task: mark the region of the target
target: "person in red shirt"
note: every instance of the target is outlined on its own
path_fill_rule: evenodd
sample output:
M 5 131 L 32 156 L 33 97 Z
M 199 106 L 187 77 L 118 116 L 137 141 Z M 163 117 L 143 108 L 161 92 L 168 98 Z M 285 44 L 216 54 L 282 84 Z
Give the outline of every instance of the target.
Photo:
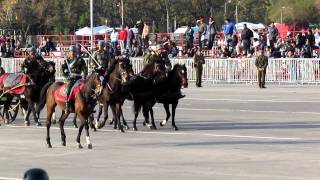
M 125 52 L 126 46 L 126 42 L 128 34 L 128 33 L 124 25 L 122 25 L 121 30 L 119 36 L 119 42 L 121 50 L 121 54 L 123 54 Z

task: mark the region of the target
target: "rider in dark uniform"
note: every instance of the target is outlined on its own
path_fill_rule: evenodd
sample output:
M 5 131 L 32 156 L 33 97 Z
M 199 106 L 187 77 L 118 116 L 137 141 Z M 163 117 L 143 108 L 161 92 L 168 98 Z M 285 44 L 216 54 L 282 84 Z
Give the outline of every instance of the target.
M 24 61 L 22 65 L 22 72 L 29 76 L 33 81 L 36 81 L 39 74 L 38 73 L 40 72 L 38 72 L 42 66 L 45 66 L 46 63 L 42 56 L 38 55 L 35 47 L 32 47 L 29 55 Z M 44 70 L 46 67 L 43 67 Z
M 86 63 L 81 57 L 77 57 L 78 49 L 76 46 L 72 45 L 69 49 L 70 50 L 69 55 L 69 57 L 67 58 L 62 66 L 62 73 L 64 77 L 68 80 L 67 87 L 67 92 L 66 111 L 68 114 L 69 110 L 69 96 L 71 92 L 71 90 L 73 86 L 78 80 L 82 79 L 82 77 L 81 73 L 83 73 L 83 78 L 85 79 L 87 75 L 87 67 Z

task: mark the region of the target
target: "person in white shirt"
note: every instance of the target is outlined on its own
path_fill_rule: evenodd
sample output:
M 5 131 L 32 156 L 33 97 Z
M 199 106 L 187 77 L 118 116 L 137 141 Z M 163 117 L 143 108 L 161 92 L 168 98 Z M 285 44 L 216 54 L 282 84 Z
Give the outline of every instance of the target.
M 115 54 L 117 52 L 117 48 L 118 36 L 118 31 L 117 33 L 114 27 L 113 30 L 110 36 L 112 49 Z

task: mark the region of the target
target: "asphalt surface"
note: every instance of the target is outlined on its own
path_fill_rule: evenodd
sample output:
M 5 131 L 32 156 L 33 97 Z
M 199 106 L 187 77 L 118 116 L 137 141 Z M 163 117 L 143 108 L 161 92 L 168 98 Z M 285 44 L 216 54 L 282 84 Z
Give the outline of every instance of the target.
M 320 102 L 319 87 L 313 86 L 270 86 L 266 89 L 259 89 L 254 86 L 240 85 L 216 85 L 204 84 L 204 88 L 194 88 L 193 86 L 183 90 L 187 96 L 178 106 L 176 123 L 181 130 L 174 132 L 171 127 L 171 121 L 164 127 L 159 126 L 160 120 L 164 118 L 164 110 L 161 105 L 157 105 L 155 112 L 158 130 L 154 131 L 142 126 L 141 113 L 138 122 L 138 133 L 130 130 L 125 133 L 113 130 L 110 125 L 97 132 L 90 132 L 93 149 L 77 149 L 75 141 L 77 130 L 71 126 L 71 117 L 66 125 L 67 147 L 61 147 L 60 132 L 56 124 L 52 128 L 51 134 L 53 149 L 47 149 L 45 140 L 46 132 L 45 127 L 24 127 L 21 121 L 21 117 L 11 126 L 0 126 L 0 180 L 10 180 L 21 179 L 23 172 L 32 167 L 40 167 L 47 170 L 52 180 L 101 180 L 110 179 L 155 180 L 170 179 L 181 180 L 192 179 L 237 180 L 259 179 L 272 180 L 320 180 L 320 111 Z M 127 101 L 124 106 L 125 116 L 131 127 L 133 117 L 131 103 Z M 84 133 L 81 140 L 84 148 L 86 144 Z M 44 123 L 45 112 L 43 112 L 41 121 Z

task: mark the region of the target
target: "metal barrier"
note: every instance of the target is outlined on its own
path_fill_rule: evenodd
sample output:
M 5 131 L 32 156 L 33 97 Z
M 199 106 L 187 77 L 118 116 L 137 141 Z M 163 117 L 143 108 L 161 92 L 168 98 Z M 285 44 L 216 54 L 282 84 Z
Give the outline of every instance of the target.
M 266 81 L 269 82 L 282 84 L 287 83 L 300 84 L 311 83 L 315 84 L 320 83 L 320 59 L 269 59 L 269 64 L 267 70 L 267 74 Z M 203 70 L 203 81 L 214 83 L 246 83 L 251 84 L 257 82 L 257 71 L 255 65 L 255 59 L 251 58 L 246 58 L 242 59 L 206 59 Z M 21 72 L 21 66 L 23 59 L 21 58 L 2 58 L 2 65 L 6 72 Z M 195 72 L 193 66 L 193 61 L 191 58 L 171 59 L 173 65 L 178 63 L 186 65 L 187 69 L 188 77 L 190 81 L 195 81 Z M 46 60 L 56 62 L 56 78 L 60 80 L 63 79 L 60 68 L 63 63 L 63 59 L 57 58 L 47 58 Z M 131 60 L 135 73 L 137 73 L 141 71 L 143 67 L 143 58 L 131 58 Z

